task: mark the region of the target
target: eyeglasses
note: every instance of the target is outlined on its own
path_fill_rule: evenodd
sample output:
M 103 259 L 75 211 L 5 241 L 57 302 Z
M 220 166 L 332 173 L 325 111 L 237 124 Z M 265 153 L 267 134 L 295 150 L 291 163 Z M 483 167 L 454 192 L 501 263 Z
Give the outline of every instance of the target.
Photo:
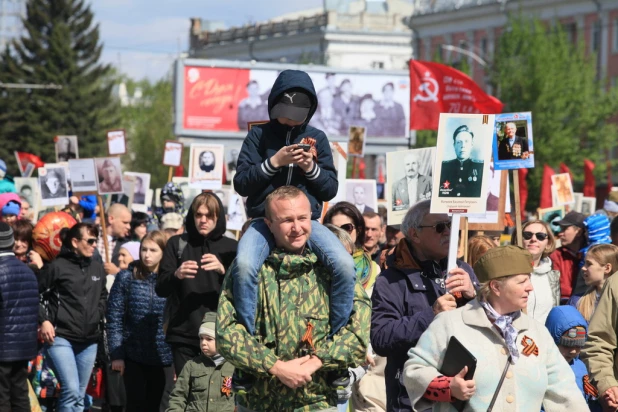
M 422 225 L 418 227 L 421 228 L 434 228 L 437 234 L 441 234 L 442 233 L 447 229 L 451 229 L 452 222 L 451 221 L 448 221 L 444 222 L 440 222 L 434 225 Z
M 533 236 L 535 236 L 537 240 L 542 241 L 546 240 L 548 238 L 548 234 L 546 233 L 539 232 L 535 233 L 529 231 L 525 231 L 522 233 L 523 239 L 528 240 L 532 239 Z
M 92 238 L 88 239 L 82 239 L 86 241 L 88 245 L 92 246 L 96 244 L 97 240 L 96 238 Z
M 355 226 L 353 224 L 349 223 L 348 224 L 344 224 L 340 226 L 339 227 L 345 231 L 350 234 L 355 230 Z

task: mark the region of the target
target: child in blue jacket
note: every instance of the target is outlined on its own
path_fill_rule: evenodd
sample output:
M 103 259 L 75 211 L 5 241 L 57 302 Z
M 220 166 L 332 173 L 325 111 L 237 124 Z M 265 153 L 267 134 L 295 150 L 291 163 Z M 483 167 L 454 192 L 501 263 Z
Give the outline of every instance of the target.
M 579 358 L 579 354 L 587 338 L 587 329 L 588 325 L 586 321 L 577 309 L 572 306 L 567 305 L 555 307 L 550 311 L 545 324 L 558 347 L 561 353 L 569 364 L 574 372 L 577 384 L 588 404 L 591 412 L 601 412 L 601 406 L 598 400 L 598 390 L 591 384 L 586 366 Z
M 277 188 L 286 185 L 298 187 L 307 195 L 311 205 L 312 231 L 308 245 L 321 261 L 332 273 L 331 326 L 331 337 L 348 322 L 352 309 L 355 278 L 355 269 L 353 260 L 336 237 L 317 221 L 321 216 L 323 202 L 331 200 L 337 194 L 338 186 L 337 176 L 328 139 L 324 132 L 307 124 L 317 109 L 318 102 L 313 83 L 306 72 L 294 70 L 285 70 L 279 74 L 271 90 L 268 100 L 270 122 L 253 126 L 247 135 L 238 158 L 237 171 L 234 177 L 234 188 L 242 196 L 247 196 L 247 214 L 253 220 L 239 243 L 237 257 L 232 267 L 234 303 L 240 321 L 252 335 L 255 331 L 255 317 L 258 285 L 257 273 L 274 248 L 274 239 L 265 222 L 265 198 Z M 234 385 L 239 381 L 235 376 Z

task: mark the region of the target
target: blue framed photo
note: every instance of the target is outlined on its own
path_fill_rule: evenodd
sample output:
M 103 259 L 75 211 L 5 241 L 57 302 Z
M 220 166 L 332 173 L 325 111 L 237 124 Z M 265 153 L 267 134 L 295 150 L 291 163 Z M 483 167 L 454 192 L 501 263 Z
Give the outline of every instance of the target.
M 517 113 L 511 113 L 499 114 L 495 116 L 493 147 L 493 157 L 496 170 L 507 170 L 525 168 L 534 168 L 534 151 L 532 125 L 532 117 L 531 112 L 521 112 Z

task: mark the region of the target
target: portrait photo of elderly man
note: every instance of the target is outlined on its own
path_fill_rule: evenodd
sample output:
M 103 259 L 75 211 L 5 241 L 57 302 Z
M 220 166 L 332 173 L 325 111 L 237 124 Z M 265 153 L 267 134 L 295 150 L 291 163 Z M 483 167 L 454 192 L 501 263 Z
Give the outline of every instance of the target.
M 422 161 L 420 150 L 410 151 L 403 156 L 403 169 L 406 175 L 393 183 L 392 190 L 392 206 L 393 210 L 407 210 L 413 205 L 419 201 L 431 198 L 432 190 L 432 180 L 431 176 L 422 173 Z
M 498 151 L 498 159 L 501 160 L 526 159 L 529 155 L 529 150 L 528 139 L 517 134 L 518 128 L 515 122 L 507 122 L 504 126 L 504 138 L 499 142 Z M 525 133 L 525 131 L 521 133 Z
M 439 197 L 481 197 L 481 192 L 484 163 L 482 160 L 473 159 L 472 154 L 475 144 L 474 133 L 468 125 L 460 125 L 455 130 L 452 136 L 453 146 L 456 158 L 442 161 L 440 178 Z

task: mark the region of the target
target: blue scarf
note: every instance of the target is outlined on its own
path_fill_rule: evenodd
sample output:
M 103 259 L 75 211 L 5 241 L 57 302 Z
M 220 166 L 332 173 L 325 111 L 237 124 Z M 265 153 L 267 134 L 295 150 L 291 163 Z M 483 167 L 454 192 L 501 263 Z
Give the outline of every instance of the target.
M 484 309 L 489 319 L 493 321 L 495 326 L 499 329 L 507 345 L 513 364 L 515 364 L 519 357 L 519 352 L 517 348 L 517 341 L 518 332 L 511 323 L 521 315 L 521 311 L 518 311 L 503 315 L 500 315 L 487 301 L 479 301 L 481 305 Z

